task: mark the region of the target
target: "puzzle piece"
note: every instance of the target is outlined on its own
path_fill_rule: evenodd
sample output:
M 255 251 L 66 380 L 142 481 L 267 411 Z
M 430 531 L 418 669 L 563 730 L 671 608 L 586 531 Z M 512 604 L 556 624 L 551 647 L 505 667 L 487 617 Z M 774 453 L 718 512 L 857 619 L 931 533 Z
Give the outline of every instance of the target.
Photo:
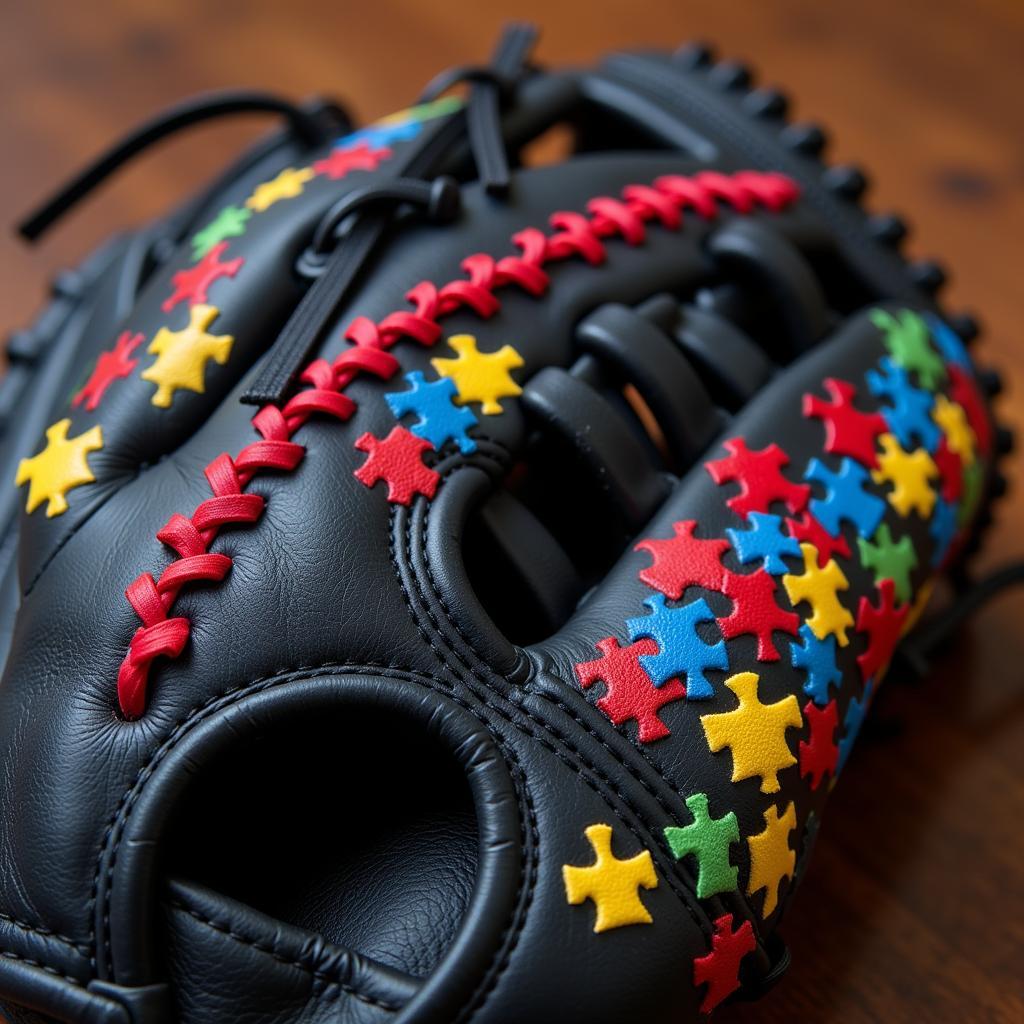
M 817 790 L 825 775 L 836 776 L 839 752 L 834 736 L 839 723 L 837 703 L 833 698 L 824 708 L 817 708 L 813 702 L 806 703 L 803 712 L 809 726 L 809 737 L 807 741 L 800 740 L 799 748 L 800 770 L 801 777 L 809 776 L 809 785 L 812 790 Z
M 894 434 L 884 434 L 881 439 L 883 453 L 879 458 L 879 468 L 871 473 L 875 484 L 891 483 L 894 488 L 887 495 L 889 503 L 901 516 L 906 517 L 915 509 L 924 519 L 930 515 L 936 499 L 936 494 L 930 482 L 939 477 L 939 471 L 928 452 L 920 448 L 908 452 L 903 449 Z
M 709 1014 L 740 987 L 739 972 L 743 958 L 756 949 L 756 941 L 750 921 L 744 921 L 736 931 L 732 930 L 733 914 L 725 914 L 715 919 L 711 953 L 694 960 L 694 985 L 699 988 L 703 983 L 708 985 L 700 1010 L 701 1014 Z
M 669 736 L 671 732 L 657 713 L 665 704 L 686 698 L 686 687 L 677 679 L 672 679 L 660 688 L 656 688 L 651 679 L 638 663 L 639 656 L 657 654 L 657 644 L 651 639 L 642 639 L 624 648 L 620 646 L 616 638 L 610 637 L 599 641 L 596 645 L 602 656 L 595 660 L 578 663 L 575 668 L 581 688 L 586 690 L 599 681 L 606 684 L 606 693 L 595 702 L 597 707 L 608 716 L 613 725 L 619 726 L 630 720 L 637 721 L 639 742 L 647 743 Z
M 74 438 L 67 437 L 72 420 L 64 418 L 50 426 L 46 431 L 47 446 L 37 455 L 20 460 L 15 479 L 16 487 L 29 482 L 26 511 L 31 514 L 42 502 L 47 501 L 46 515 L 49 519 L 62 514 L 68 509 L 66 493 L 73 488 L 96 479 L 88 464 L 87 453 L 103 449 L 102 427 L 96 425 Z
M 940 494 L 947 502 L 957 502 L 963 494 L 964 484 L 964 465 L 960 456 L 950 449 L 947 437 L 943 435 L 937 448 L 934 459 L 935 464 L 939 472 L 940 484 Z
M 199 260 L 221 242 L 229 238 L 240 237 L 245 234 L 247 223 L 253 214 L 252 210 L 229 205 L 220 211 L 215 219 L 192 237 L 193 260 Z
M 115 380 L 124 378 L 130 375 L 138 364 L 139 360 L 130 358 L 135 349 L 145 339 L 141 333 L 133 333 L 126 330 L 120 334 L 112 350 L 101 352 L 87 382 L 72 398 L 72 406 L 77 407 L 84 401 L 86 411 L 94 411 L 101 401 L 106 391 Z
M 950 400 L 942 393 L 936 396 L 933 412 L 933 419 L 943 432 L 943 439 L 949 449 L 960 457 L 964 465 L 971 465 L 975 459 L 975 438 L 964 408 L 957 403 Z
M 798 616 L 779 607 L 776 601 L 776 579 L 762 568 L 751 574 L 727 573 L 722 592 L 732 600 L 734 606 L 730 615 L 717 621 L 725 639 L 732 639 L 740 635 L 751 634 L 757 638 L 757 659 L 763 662 L 778 661 L 780 656 L 773 642 L 773 632 L 778 631 L 796 635 L 800 622 Z
M 395 426 L 385 438 L 381 439 L 366 431 L 354 443 L 358 450 L 368 453 L 367 460 L 353 473 L 365 486 L 372 487 L 380 480 L 387 482 L 387 500 L 393 504 L 409 505 L 415 493 L 433 499 L 441 476 L 422 462 L 423 453 L 431 448 L 430 442 L 414 435 L 403 427 Z
M 849 589 L 849 584 L 844 574 L 834 560 L 830 560 L 823 569 L 819 567 L 816 550 L 810 544 L 801 544 L 804 561 L 804 571 L 801 575 L 787 574 L 781 580 L 794 607 L 801 601 L 808 601 L 813 613 L 807 624 L 817 639 L 822 640 L 833 634 L 841 647 L 849 643 L 846 630 L 854 625 L 852 614 L 839 602 L 838 591 Z
M 454 405 L 456 386 L 453 380 L 447 378 L 427 383 L 422 372 L 414 371 L 405 375 L 405 379 L 411 386 L 411 390 L 385 394 L 386 402 L 397 419 L 411 412 L 419 418 L 410 429 L 413 434 L 426 440 L 439 451 L 448 440 L 455 441 L 464 454 L 476 451 L 476 441 L 469 436 L 468 431 L 479 422 L 470 409 Z
M 961 338 L 939 317 L 932 313 L 925 313 L 924 317 L 930 331 L 933 340 L 947 363 L 953 363 L 971 372 L 972 367 L 969 355 Z
M 920 382 L 926 389 L 934 391 L 946 378 L 945 364 L 939 354 L 932 348 L 927 325 L 918 314 L 910 310 L 901 310 L 895 316 L 883 310 L 873 310 L 870 315 L 872 322 L 884 335 L 884 342 L 894 363 L 909 371 L 916 371 Z
M 273 180 L 259 184 L 246 202 L 248 208 L 257 212 L 264 212 L 279 201 L 298 197 L 304 190 L 305 185 L 315 177 L 314 169 L 308 167 L 299 169 L 293 168 L 283 169 Z
M 980 395 L 972 373 L 959 366 L 950 366 L 949 371 L 950 377 L 949 396 L 951 400 L 961 406 L 974 433 L 978 451 L 986 456 L 992 453 L 993 429 L 984 399 Z
M 567 900 L 570 905 L 579 905 L 590 899 L 596 907 L 595 934 L 623 926 L 652 923 L 652 917 L 640 899 L 638 888 L 655 889 L 658 882 L 650 852 L 645 849 L 632 858 L 621 860 L 617 859 L 611 849 L 613 828 L 606 824 L 592 824 L 584 833 L 594 851 L 596 859 L 593 865 L 585 867 L 563 864 L 563 878 Z
M 979 462 L 975 462 L 972 466 L 964 468 L 962 476 L 962 493 L 956 516 L 957 526 L 962 527 L 969 522 L 977 508 L 982 496 L 985 476 L 984 466 Z
M 696 793 L 686 799 L 686 805 L 693 816 L 693 822 L 685 827 L 669 826 L 664 831 L 666 840 L 674 857 L 679 861 L 690 854 L 695 857 L 698 869 L 696 892 L 698 899 L 705 899 L 717 894 L 736 890 L 738 883 L 738 868 L 730 863 L 730 845 L 741 840 L 736 814 L 731 811 L 716 820 L 710 816 L 708 797 L 706 793 Z
M 789 456 L 775 443 L 761 450 L 750 450 L 742 437 L 724 441 L 723 446 L 729 455 L 718 460 L 706 462 L 704 466 L 717 485 L 738 481 L 741 491 L 726 501 L 727 506 L 740 516 L 745 516 L 752 512 L 770 512 L 773 502 L 783 502 L 792 515 L 797 515 L 806 507 L 811 489 L 805 484 L 793 483 L 783 475 L 782 470 L 789 462 Z
M 762 918 L 768 918 L 777 907 L 780 887 L 784 880 L 792 878 L 795 867 L 795 853 L 789 846 L 789 835 L 796 827 L 796 815 L 794 805 L 791 801 L 780 819 L 774 804 L 764 812 L 765 829 L 760 833 L 749 838 L 748 843 L 750 866 L 747 895 L 752 897 L 761 890 L 765 890 Z
M 932 559 L 933 566 L 941 566 L 945 561 L 957 534 L 960 525 L 956 506 L 940 498 L 936 502 L 929 528 L 929 533 L 934 543 L 934 549 Z
M 829 686 L 841 687 L 842 683 L 842 674 L 836 661 L 836 637 L 831 635 L 821 639 L 817 638 L 808 623 L 803 623 L 798 631 L 803 644 L 791 644 L 790 650 L 793 667 L 806 671 L 807 675 L 803 688 L 816 704 L 825 705 L 829 699 Z
M 857 390 L 852 383 L 828 377 L 823 383 L 831 401 L 827 402 L 819 397 L 811 394 L 803 395 L 803 416 L 821 419 L 825 426 L 825 450 L 836 455 L 851 457 L 868 468 L 873 468 L 876 464 L 875 439 L 887 430 L 885 419 L 877 412 L 866 413 L 856 409 L 852 403 Z
M 873 571 L 876 585 L 880 584 L 883 579 L 889 579 L 893 581 L 897 598 L 901 603 L 909 602 L 912 593 L 911 574 L 918 564 L 913 542 L 909 535 L 904 535 L 898 543 L 893 540 L 889 525 L 883 522 L 877 531 L 873 543 L 862 538 L 858 538 L 858 542 L 861 561 L 865 568 Z
M 720 590 L 724 581 L 725 571 L 720 558 L 730 545 L 723 539 L 699 539 L 694 537 L 695 519 L 673 523 L 674 537 L 666 539 L 656 538 L 645 539 L 635 545 L 634 550 L 646 550 L 653 556 L 653 564 L 639 571 L 639 578 L 649 586 L 678 601 L 688 587 L 697 586 L 712 590 Z
M 365 139 L 352 145 L 334 148 L 327 157 L 313 163 L 313 171 L 332 180 L 340 180 L 353 171 L 375 171 L 381 163 L 392 155 L 391 148 L 371 146 Z
M 636 641 L 648 636 L 657 643 L 660 653 L 651 655 L 641 654 L 638 661 L 658 688 L 670 681 L 685 674 L 687 699 L 692 700 L 708 699 L 714 695 L 713 687 L 704 674 L 707 668 L 728 669 L 728 657 L 724 640 L 710 646 L 699 635 L 696 628 L 699 623 L 713 621 L 714 616 L 706 601 L 702 598 L 678 608 L 667 608 L 665 596 L 659 593 L 645 600 L 643 604 L 651 610 L 651 614 L 627 620 L 626 625 L 631 641 Z
M 840 775 L 847 760 L 864 721 L 869 703 L 873 684 L 869 682 L 866 686 L 861 700 L 851 697 L 844 719 L 843 736 L 839 742 L 839 754 L 836 775 Z
M 725 529 L 740 563 L 744 565 L 760 559 L 766 572 L 778 575 L 786 572 L 788 568 L 782 556 L 800 557 L 799 543 L 795 537 L 785 535 L 781 532 L 782 518 L 776 515 L 752 511 L 747 517 L 751 530 Z
M 874 395 L 888 399 L 892 405 L 882 412 L 891 431 L 905 448 L 912 448 L 915 436 L 928 451 L 934 451 L 942 434 L 930 416 L 934 400 L 932 393 L 914 387 L 911 383 L 907 372 L 886 356 L 880 362 L 883 371 L 869 370 L 866 375 L 869 389 Z
M 851 557 L 851 551 L 847 541 L 841 533 L 834 537 L 828 533 L 818 520 L 808 512 L 804 512 L 800 518 L 787 518 L 786 523 L 789 534 L 799 542 L 811 544 L 817 550 L 819 566 L 824 569 L 834 554 L 847 558 Z
M 438 375 L 454 379 L 459 395 L 455 400 L 458 405 L 477 401 L 482 403 L 482 412 L 487 415 L 501 414 L 503 410 L 498 398 L 518 396 L 522 390 L 512 377 L 510 371 L 524 365 L 521 355 L 508 343 L 494 353 L 482 353 L 478 351 L 476 338 L 471 335 L 457 335 L 448 339 L 449 346 L 458 353 L 458 359 L 435 358 L 430 361 Z
M 176 272 L 171 279 L 173 291 L 170 297 L 163 302 L 161 307 L 164 312 L 170 312 L 179 302 L 186 301 L 191 306 L 207 303 L 209 289 L 214 282 L 224 277 L 235 277 L 245 261 L 241 257 L 221 263 L 220 258 L 228 247 L 228 243 L 224 241 L 215 245 L 192 267 Z
M 151 400 L 153 405 L 162 408 L 170 408 L 176 390 L 188 390 L 201 394 L 205 392 L 205 370 L 207 362 L 212 359 L 221 366 L 227 363 L 235 339 L 229 335 L 215 336 L 207 333 L 207 329 L 220 313 L 216 306 L 198 305 L 191 308 L 189 325 L 178 332 L 164 327 L 159 330 L 147 349 L 147 353 L 159 358 L 141 374 L 141 378 L 157 385 L 157 389 Z
M 797 763 L 784 736 L 787 729 L 801 727 L 802 719 L 798 703 L 792 694 L 775 703 L 763 705 L 758 696 L 759 677 L 753 672 L 742 672 L 729 677 L 724 683 L 737 697 L 740 706 L 729 712 L 701 715 L 701 721 L 710 750 L 716 753 L 728 746 L 732 754 L 732 781 L 737 782 L 747 778 L 761 777 L 761 793 L 773 793 L 779 790 L 778 771 Z
M 842 522 L 847 521 L 853 524 L 861 536 L 872 536 L 885 513 L 885 502 L 865 489 L 868 478 L 868 470 L 847 457 L 843 459 L 838 473 L 831 470 L 816 457 L 810 461 L 804 478 L 819 483 L 826 487 L 826 499 L 811 498 L 810 511 L 818 519 L 829 534 L 837 537 L 841 532 Z
M 903 627 L 909 611 L 909 604 L 896 605 L 894 596 L 895 588 L 892 579 L 884 579 L 877 587 L 879 594 L 878 606 L 872 606 L 866 597 L 860 597 L 856 628 L 867 636 L 867 648 L 857 659 L 863 680 L 880 682 L 888 666 L 903 631 Z
M 422 122 L 439 117 L 459 109 L 462 104 L 458 97 L 447 96 L 440 99 L 406 109 L 387 116 L 373 124 L 352 133 L 342 139 L 339 144 L 346 147 L 363 142 L 374 147 L 387 146 L 396 142 L 412 140 L 422 131 Z

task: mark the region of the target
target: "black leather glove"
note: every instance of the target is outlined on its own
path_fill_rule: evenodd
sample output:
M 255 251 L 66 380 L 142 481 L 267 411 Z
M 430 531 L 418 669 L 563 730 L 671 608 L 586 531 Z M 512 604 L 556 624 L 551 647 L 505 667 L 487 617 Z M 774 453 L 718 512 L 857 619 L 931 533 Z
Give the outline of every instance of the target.
M 420 105 L 356 132 L 332 103 L 293 106 L 257 93 L 214 97 L 178 109 L 127 139 L 23 226 L 34 237 L 135 150 L 186 123 L 237 110 L 278 110 L 289 122 L 196 198 L 160 221 L 113 241 L 58 283 L 51 308 L 13 343 L 0 398 L 3 473 L 0 623 L 0 1002 L 11 1019 L 151 1024 L 164 1021 L 681 1022 L 770 985 L 787 963 L 776 929 L 806 863 L 823 807 L 896 648 L 924 607 L 936 575 L 963 561 L 1002 483 L 993 462 L 1009 445 L 966 347 L 973 324 L 937 308 L 938 268 L 901 259 L 899 221 L 862 212 L 860 172 L 820 163 L 821 131 L 784 122 L 785 100 L 704 51 L 613 55 L 596 69 L 542 72 L 528 63 L 531 32 L 513 28 L 489 65 L 442 75 Z M 571 153 L 545 166 L 529 166 L 530 143 L 555 124 L 571 128 Z M 465 105 L 447 91 L 468 82 Z

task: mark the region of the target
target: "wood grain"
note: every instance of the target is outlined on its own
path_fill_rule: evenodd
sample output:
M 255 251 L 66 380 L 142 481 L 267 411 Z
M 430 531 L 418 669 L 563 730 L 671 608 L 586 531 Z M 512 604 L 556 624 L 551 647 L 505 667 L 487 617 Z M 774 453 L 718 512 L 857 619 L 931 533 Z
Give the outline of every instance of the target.
M 1023 593 L 986 608 L 962 633 L 927 684 L 913 689 L 889 684 L 887 700 L 839 786 L 823 826 L 816 858 L 784 930 L 795 964 L 779 988 L 759 1005 L 721 1011 L 721 1022 L 1019 1022 L 1024 1020 L 1024 667 Z M 1022 430 L 1019 389 L 1024 373 L 1021 333 L 1024 214 L 1024 107 L 1021 103 L 1024 6 L 1017 0 L 861 0 L 857 3 L 644 0 L 553 3 L 518 3 L 512 13 L 544 23 L 541 57 L 551 63 L 591 60 L 603 50 L 626 45 L 670 46 L 694 36 L 716 39 L 728 54 L 752 60 L 768 83 L 787 86 L 799 117 L 822 118 L 835 132 L 834 158 L 862 161 L 877 178 L 870 205 L 912 211 L 917 228 L 911 251 L 942 255 L 955 274 L 947 295 L 951 308 L 971 307 L 984 314 L 984 358 L 1004 369 L 1008 385 L 1002 415 Z M 341 96 L 364 120 L 400 108 L 439 67 L 485 56 L 503 18 L 488 5 L 441 5 L 412 0 L 382 0 L 360 5 L 299 0 L 281 2 L 117 0 L 96 3 L 3 0 L 0 42 L 0 136 L 6 140 L 0 170 L 0 222 L 8 224 L 121 130 L 183 94 L 226 85 L 263 86 L 301 97 L 321 90 Z M 73 262 L 110 231 L 158 213 L 221 165 L 262 127 L 255 123 L 201 128 L 145 157 L 34 251 L 0 240 L 0 311 L 12 328 L 30 317 L 51 271 Z M 1011 491 L 980 562 L 987 566 L 1024 553 L 1024 499 Z

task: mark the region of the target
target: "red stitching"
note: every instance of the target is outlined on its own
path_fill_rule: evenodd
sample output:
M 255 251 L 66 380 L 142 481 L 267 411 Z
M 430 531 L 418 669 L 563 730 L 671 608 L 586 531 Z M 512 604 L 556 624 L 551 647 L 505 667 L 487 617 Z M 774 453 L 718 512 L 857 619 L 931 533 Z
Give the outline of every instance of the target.
M 261 439 L 245 446 L 234 460 L 224 452 L 204 470 L 213 495 L 198 506 L 190 519 L 175 513 L 156 537 L 178 555 L 157 580 L 144 571 L 124 592 L 142 624 L 132 638 L 118 674 L 118 699 L 123 716 L 133 720 L 144 712 L 149 670 L 156 657 L 178 658 L 190 636 L 191 623 L 186 618 L 169 614 L 181 590 L 192 583 L 222 581 L 233 564 L 229 556 L 208 551 L 222 526 L 257 522 L 264 509 L 264 498 L 243 490 L 256 474 L 270 470 L 286 472 L 296 469 L 306 450 L 291 438 L 316 413 L 345 422 L 356 412 L 356 403 L 342 391 L 361 373 L 389 380 L 399 369 L 399 361 L 387 351 L 403 337 L 430 347 L 443 333 L 439 320 L 460 309 L 469 309 L 486 320 L 501 309 L 496 290 L 512 284 L 539 298 L 551 284 L 544 265 L 577 256 L 596 266 L 606 259 L 605 239 L 617 237 L 632 245 L 643 244 L 649 222 L 677 231 L 688 208 L 704 219 L 714 219 L 720 202 L 743 214 L 759 206 L 778 212 L 799 198 L 798 186 L 786 176 L 770 172 L 746 171 L 728 175 L 704 171 L 691 177 L 665 176 L 650 184 L 624 187 L 621 198 L 601 196 L 587 202 L 587 214 L 563 211 L 550 215 L 551 233 L 528 227 L 512 237 L 518 253 L 497 259 L 482 253 L 469 255 L 460 265 L 467 276 L 439 287 L 425 280 L 405 295 L 414 308 L 392 312 L 379 321 L 357 316 L 344 334 L 354 344 L 331 363 L 317 358 L 304 370 L 300 381 L 309 386 L 280 407 L 265 405 L 251 421 Z

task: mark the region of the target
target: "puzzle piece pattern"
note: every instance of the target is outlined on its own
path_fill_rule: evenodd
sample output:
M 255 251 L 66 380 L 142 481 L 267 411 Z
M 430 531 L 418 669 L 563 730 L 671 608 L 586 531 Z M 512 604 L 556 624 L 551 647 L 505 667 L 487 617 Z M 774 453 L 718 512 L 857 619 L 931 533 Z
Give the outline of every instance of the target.
M 976 456 L 976 446 L 974 433 L 963 407 L 957 403 L 950 400 L 943 394 L 936 395 L 933 411 L 933 419 L 943 432 L 943 440 L 948 449 L 959 457 L 963 465 L 972 465 Z
M 939 471 L 929 453 L 920 447 L 908 452 L 901 447 L 897 438 L 891 434 L 885 434 L 880 438 L 884 453 L 879 457 L 879 468 L 872 472 L 872 478 L 876 484 L 892 484 L 892 489 L 887 496 L 889 503 L 903 517 L 908 517 L 913 510 L 926 519 L 934 508 L 936 494 L 931 482 L 939 477 Z
M 703 899 L 721 893 L 735 891 L 738 886 L 738 868 L 730 862 L 730 846 L 741 841 L 737 817 L 732 811 L 716 819 L 710 816 L 708 796 L 704 793 L 696 793 L 686 799 L 686 805 L 693 817 L 693 821 L 685 827 L 671 826 L 665 828 L 665 838 L 674 857 L 679 860 L 692 855 L 696 860 L 698 871 L 696 890 L 698 898 Z
M 839 749 L 835 739 L 835 732 L 839 724 L 837 702 L 833 699 L 822 708 L 817 707 L 813 702 L 809 702 L 804 706 L 803 712 L 809 728 L 809 737 L 807 741 L 801 740 L 799 746 L 800 773 L 802 777 L 808 777 L 810 788 L 816 791 L 826 774 L 835 777 L 839 758 Z
M 714 615 L 703 598 L 678 608 L 667 607 L 664 595 L 656 594 L 643 601 L 651 614 L 627 620 L 626 625 L 631 641 L 637 641 L 646 637 L 655 641 L 658 647 L 658 654 L 640 654 L 639 662 L 656 687 L 661 687 L 671 680 L 685 675 L 687 697 L 691 700 L 708 699 L 714 695 L 713 687 L 704 674 L 707 669 L 714 668 L 725 670 L 729 667 L 725 641 L 709 644 L 698 635 L 697 626 L 702 623 L 714 621 Z
M 373 147 L 365 139 L 352 145 L 334 148 L 328 156 L 313 163 L 312 168 L 315 173 L 333 180 L 340 180 L 353 171 L 375 171 L 381 163 L 392 155 L 392 150 L 386 147 Z
M 567 900 L 570 905 L 579 905 L 591 899 L 597 909 L 593 932 L 598 933 L 623 926 L 652 923 L 652 917 L 640 898 L 638 889 L 656 889 L 658 882 L 650 852 L 645 850 L 626 860 L 616 858 L 611 848 L 613 829 L 608 824 L 591 824 L 584 833 L 595 854 L 595 861 L 591 866 L 580 867 L 567 864 L 563 866 L 563 878 Z
M 842 456 L 849 456 L 868 468 L 876 466 L 875 440 L 888 429 L 885 419 L 877 412 L 867 413 L 856 409 L 853 403 L 856 389 L 852 383 L 828 377 L 823 383 L 831 401 L 826 401 L 814 395 L 806 394 L 803 400 L 803 415 L 821 419 L 825 426 L 825 451 Z
M 763 704 L 758 697 L 759 677 L 750 671 L 732 675 L 724 682 L 737 698 L 740 706 L 729 712 L 701 715 L 701 721 L 710 750 L 717 753 L 728 747 L 732 755 L 732 782 L 754 777 L 761 777 L 761 792 L 767 794 L 779 791 L 778 772 L 796 763 L 785 736 L 787 729 L 799 727 L 803 722 L 797 699 L 791 694 L 776 703 Z
M 930 417 L 934 400 L 932 393 L 913 387 L 906 371 L 887 357 L 880 361 L 881 370 L 868 370 L 867 377 L 869 391 L 878 397 L 886 399 L 892 404 L 882 412 L 890 430 L 905 448 L 912 448 L 915 438 L 929 451 L 934 451 L 942 432 Z
M 397 419 L 411 413 L 418 418 L 410 428 L 412 433 L 428 441 L 438 451 L 449 441 L 455 442 L 463 453 L 467 454 L 476 450 L 476 442 L 469 435 L 469 430 L 479 422 L 471 409 L 455 405 L 456 387 L 454 380 L 444 378 L 428 383 L 421 371 L 407 373 L 405 379 L 411 386 L 410 390 L 389 393 L 385 395 L 386 402 Z
M 842 673 L 838 666 L 836 655 L 836 637 L 831 634 L 820 640 L 814 633 L 809 624 L 805 622 L 801 626 L 799 632 L 801 643 L 790 645 L 792 665 L 806 672 L 807 676 L 803 688 L 817 705 L 826 705 L 829 700 L 829 686 L 839 688 L 842 683 Z
M 112 349 L 100 353 L 95 366 L 85 384 L 74 396 L 71 405 L 78 408 L 83 402 L 86 411 L 93 411 L 97 408 L 110 385 L 116 380 L 128 377 L 138 364 L 139 358 L 131 358 L 133 352 L 144 339 L 143 335 L 126 330 L 121 333 Z
M 221 210 L 213 221 L 193 236 L 192 240 L 193 260 L 199 260 L 207 255 L 214 247 L 228 239 L 244 235 L 248 222 L 253 214 L 253 209 L 229 205 Z
M 725 457 L 705 463 L 705 468 L 717 485 L 734 482 L 740 485 L 740 492 L 726 500 L 726 505 L 741 517 L 753 512 L 770 512 L 772 504 L 779 502 L 785 505 L 793 516 L 804 510 L 810 496 L 810 488 L 805 484 L 794 483 L 786 478 L 781 470 L 789 463 L 789 456 L 775 443 L 759 451 L 749 449 L 744 439 L 734 438 L 724 442 L 723 446 L 729 454 Z
M 795 852 L 790 846 L 789 836 L 796 827 L 797 820 L 794 802 L 790 802 L 780 818 L 777 806 L 772 805 L 764 813 L 765 830 L 748 838 L 748 849 L 750 866 L 747 895 L 752 897 L 760 891 L 765 892 L 761 916 L 767 919 L 777 907 L 780 889 L 785 880 L 792 878 L 795 868 Z
M 777 575 L 787 572 L 788 568 L 783 557 L 801 557 L 798 539 L 782 534 L 782 516 L 752 511 L 747 517 L 750 527 L 749 531 L 729 528 L 725 531 L 741 564 L 745 565 L 759 560 L 766 572 Z
M 311 167 L 303 168 L 285 168 L 273 179 L 258 185 L 246 202 L 246 206 L 253 211 L 262 213 L 278 202 L 287 199 L 295 198 L 302 194 L 306 185 L 316 176 Z
M 873 684 L 869 682 L 865 687 L 863 695 L 860 699 L 851 696 L 844 719 L 843 736 L 839 743 L 839 756 L 837 768 L 837 776 L 841 773 L 855 742 L 863 723 L 870 700 Z
M 189 325 L 178 332 L 162 327 L 147 348 L 147 353 L 158 357 L 154 363 L 141 373 L 141 378 L 157 385 L 157 389 L 151 400 L 153 405 L 162 408 L 170 408 L 176 391 L 187 390 L 200 394 L 205 393 L 205 374 L 207 363 L 211 360 L 222 366 L 227 363 L 235 339 L 229 335 L 212 336 L 207 330 L 220 313 L 216 307 L 205 305 L 191 307 Z
M 600 641 L 596 645 L 601 654 L 600 658 L 576 664 L 575 669 L 581 688 L 587 690 L 599 681 L 606 685 L 606 693 L 595 702 L 597 707 L 608 716 L 613 725 L 618 726 L 635 719 L 638 727 L 638 741 L 646 744 L 670 735 L 670 730 L 658 715 L 659 710 L 668 703 L 687 697 L 686 687 L 677 679 L 671 679 L 658 689 L 640 665 L 638 656 L 655 654 L 659 648 L 653 640 L 645 638 L 623 648 L 617 639 L 609 637 Z
M 25 509 L 29 514 L 45 501 L 47 519 L 63 514 L 68 508 L 67 491 L 96 479 L 88 463 L 88 453 L 103 449 L 102 427 L 96 425 L 76 437 L 68 438 L 71 419 L 63 418 L 46 429 L 46 446 L 39 454 L 20 460 L 15 479 L 16 486 L 30 484 Z
M 904 623 L 909 612 L 909 605 L 895 605 L 895 585 L 892 579 L 883 579 L 878 585 L 879 601 L 877 606 L 873 606 L 865 597 L 861 597 L 858 610 L 857 629 L 867 637 L 867 649 L 856 658 L 864 681 L 873 680 L 880 683 L 902 633 Z
M 431 364 L 440 376 L 451 378 L 455 383 L 457 390 L 456 404 L 462 405 L 473 402 L 480 402 L 482 412 L 486 415 L 497 415 L 503 411 L 499 399 L 503 397 L 513 397 L 521 394 L 521 388 L 511 376 L 511 370 L 523 366 L 522 356 L 509 344 L 492 353 L 483 353 L 478 350 L 477 341 L 473 335 L 454 335 L 448 339 L 448 344 L 457 354 L 457 358 L 432 358 Z
M 883 334 L 885 344 L 894 363 L 907 371 L 916 372 L 922 386 L 933 391 L 946 379 L 946 369 L 942 357 L 932 348 L 927 324 L 921 316 L 910 310 L 903 310 L 894 315 L 884 310 L 876 310 L 871 313 L 871 320 Z
M 809 464 L 804 478 L 820 484 L 826 489 L 826 499 L 814 498 L 810 499 L 810 511 L 821 523 L 827 532 L 833 536 L 839 536 L 844 521 L 851 522 L 861 536 L 872 536 L 885 513 L 885 502 L 865 489 L 869 479 L 868 470 L 847 457 L 843 459 L 838 473 L 828 468 L 821 460 L 814 458 Z
M 853 616 L 841 603 L 838 596 L 839 592 L 849 589 L 849 583 L 845 575 L 834 560 L 830 560 L 824 568 L 820 568 L 816 550 L 810 544 L 801 544 L 804 561 L 804 572 L 798 575 L 790 574 L 783 576 L 782 581 L 792 604 L 796 607 L 800 602 L 805 601 L 812 607 L 812 614 L 806 624 L 820 641 L 831 635 L 835 637 L 841 647 L 850 643 L 846 630 L 854 625 Z
M 693 978 L 695 988 L 708 985 L 700 1009 L 701 1014 L 709 1014 L 740 987 L 739 972 L 743 958 L 756 949 L 756 941 L 750 921 L 745 921 L 733 932 L 733 914 L 724 914 L 715 919 L 711 953 L 694 960 Z
M 876 584 L 880 584 L 885 578 L 893 581 L 897 599 L 902 603 L 910 602 L 912 594 L 911 575 L 918 563 L 916 553 L 911 536 L 905 535 L 897 542 L 893 540 L 889 525 L 883 522 L 877 530 L 873 542 L 858 537 L 858 544 L 861 563 L 864 567 L 873 571 Z
M 841 533 L 836 536 L 829 534 L 817 519 L 808 512 L 803 512 L 799 518 L 790 518 L 786 520 L 787 529 L 792 537 L 802 544 L 807 542 L 817 550 L 819 566 L 824 569 L 835 554 L 845 558 L 851 557 L 851 551 L 847 541 Z
M 355 448 L 368 454 L 367 460 L 353 473 L 368 488 L 383 480 L 387 485 L 387 500 L 393 504 L 409 505 L 416 493 L 432 499 L 440 480 L 440 474 L 423 463 L 423 453 L 431 448 L 430 442 L 413 434 L 402 426 L 395 426 L 385 438 L 380 439 L 368 432 L 361 435 L 355 442 Z
M 722 592 L 733 601 L 734 608 L 729 616 L 717 620 L 723 635 L 727 640 L 749 633 L 757 638 L 757 660 L 766 662 L 777 661 L 780 656 L 773 640 L 773 632 L 779 632 L 796 635 L 800 622 L 798 615 L 780 608 L 776 600 L 777 580 L 762 568 L 751 574 L 728 573 L 723 584 Z
M 725 570 L 721 562 L 722 555 L 730 546 L 725 539 L 699 539 L 694 537 L 695 520 L 673 523 L 674 537 L 666 539 L 656 538 L 643 539 L 633 550 L 650 552 L 653 563 L 639 571 L 639 578 L 649 586 L 672 599 L 680 599 L 688 587 L 697 586 L 712 590 L 720 590 L 724 582 Z

